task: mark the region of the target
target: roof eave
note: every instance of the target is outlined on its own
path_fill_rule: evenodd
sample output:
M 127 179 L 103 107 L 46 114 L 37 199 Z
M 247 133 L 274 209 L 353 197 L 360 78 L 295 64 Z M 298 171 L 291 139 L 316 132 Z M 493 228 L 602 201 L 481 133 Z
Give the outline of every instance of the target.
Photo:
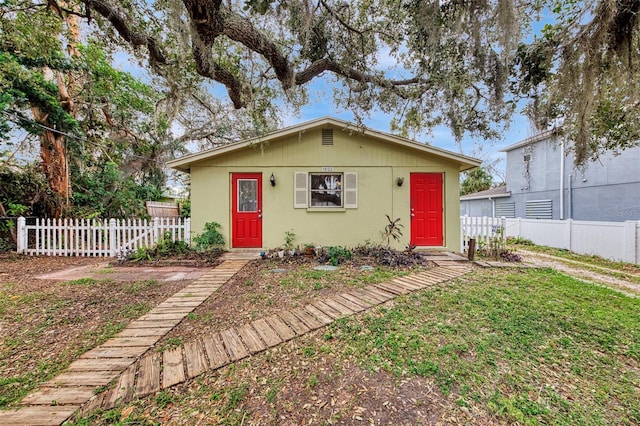
M 503 198 L 510 197 L 512 193 L 509 192 L 502 194 L 487 195 L 477 196 L 462 196 L 460 197 L 460 201 L 476 200 L 482 199 Z
M 506 152 L 525 146 L 545 140 L 553 138 L 557 136 L 558 129 L 550 129 L 537 134 L 515 143 L 507 146 L 498 150 L 500 152 Z
M 257 137 L 192 154 L 167 162 L 168 166 L 177 170 L 185 172 L 189 172 L 191 164 L 200 161 L 229 152 L 244 148 L 253 144 L 265 141 L 277 139 L 288 136 L 295 133 L 302 132 L 324 125 L 331 125 L 345 129 L 354 128 L 354 126 L 345 121 L 329 117 L 324 117 L 278 130 L 263 136 Z M 447 159 L 460 164 L 459 171 L 465 171 L 481 166 L 481 161 L 477 159 L 413 141 L 402 137 L 379 131 L 365 128 L 363 133 L 374 138 L 389 140 L 399 145 Z

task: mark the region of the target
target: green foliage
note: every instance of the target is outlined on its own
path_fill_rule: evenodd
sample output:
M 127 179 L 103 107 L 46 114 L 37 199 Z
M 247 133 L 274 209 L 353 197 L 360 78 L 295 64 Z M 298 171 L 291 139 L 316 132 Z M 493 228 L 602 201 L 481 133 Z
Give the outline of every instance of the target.
M 124 289 L 127 293 L 135 295 L 139 294 L 142 291 L 152 288 L 157 287 L 161 285 L 157 280 L 153 279 L 148 279 L 150 280 L 136 281 Z
M 462 173 L 464 177 L 460 186 L 460 195 L 465 195 L 490 189 L 493 183 L 493 178 L 484 167 L 479 167 L 467 172 Z
M 166 231 L 153 247 L 139 247 L 133 252 L 128 254 L 127 260 L 134 262 L 148 261 L 180 255 L 189 252 L 189 247 L 185 242 L 179 240 L 173 241 L 172 236 L 170 231 Z M 148 283 L 151 285 L 154 283 L 150 282 Z
M 640 358 L 640 321 L 637 314 L 640 301 L 613 290 L 585 283 L 550 270 L 500 271 L 494 269 L 475 273 L 441 288 L 428 290 L 398 299 L 392 308 L 379 308 L 367 315 L 339 320 L 330 325 L 327 335 L 340 342 L 339 348 L 343 357 L 369 370 L 386 370 L 404 379 L 422 376 L 431 378 L 445 395 L 455 396 L 460 407 L 469 405 L 494 417 L 495 423 L 544 424 L 636 424 L 640 421 L 640 411 L 635 409 L 640 378 L 633 366 Z M 576 385 L 569 397 L 558 389 L 569 382 Z
M 161 409 L 165 408 L 176 401 L 176 395 L 167 390 L 162 390 L 156 394 L 154 400 L 157 406 Z
M 112 217 L 119 218 L 145 215 L 144 202 L 161 198 L 166 178 L 160 157 L 166 152 L 178 148 L 169 138 L 169 120 L 155 109 L 163 94 L 151 85 L 145 83 L 126 72 L 114 68 L 108 52 L 112 49 L 102 40 L 89 36 L 84 46 L 68 32 L 63 20 L 49 8 L 37 6 L 26 1 L 14 1 L 7 6 L 15 12 L 3 14 L 0 20 L 0 142 L 6 144 L 0 148 L 0 157 L 9 156 L 15 163 L 19 157 L 4 148 L 23 149 L 19 147 L 12 148 L 12 141 L 8 139 L 13 130 L 21 128 L 36 140 L 46 130 L 26 112 L 36 106 L 46 118 L 45 125 L 65 133 L 64 143 L 70 166 L 73 209 L 65 213 L 78 217 Z M 66 87 L 73 103 L 73 115 L 62 101 L 59 89 L 60 83 Z M 59 211 L 64 199 L 45 203 L 45 210 L 39 216 Z M 10 195 L 24 204 L 28 204 L 25 194 L 16 189 Z M 73 43 L 79 51 L 79 56 L 69 55 L 66 50 L 67 43 Z M 43 67 L 50 71 L 51 75 L 43 73 Z
M 293 231 L 292 229 L 285 232 L 285 239 L 284 237 L 285 244 L 285 248 L 289 250 L 293 249 L 293 243 L 295 239 L 296 235 Z
M 180 216 L 184 218 L 188 218 L 191 217 L 191 203 L 190 199 L 183 199 L 185 200 L 180 200 L 178 203 L 180 212 Z
M 157 349 L 158 352 L 161 352 L 169 350 L 174 349 L 180 346 L 184 343 L 182 338 L 177 337 L 170 337 L 166 339 L 164 343 L 160 345 Z
M 478 239 L 478 245 L 476 251 L 478 255 L 485 257 L 493 258 L 497 260 L 506 249 L 506 239 L 504 235 L 504 228 L 501 226 L 495 230 L 495 234 L 486 240 L 482 239 Z
M 11 233 L 15 230 L 17 216 L 45 216 L 48 211 L 58 204 L 58 200 L 48 188 L 43 174 L 39 167 L 27 166 L 17 169 L 0 165 L 0 206 L 4 207 L 6 218 L 0 219 L 0 252 L 16 249 Z
M 156 244 L 155 249 L 159 255 L 167 255 L 180 254 L 185 253 L 188 249 L 188 245 L 184 241 L 178 240 L 175 241 L 172 239 L 172 235 L 170 231 L 166 231 L 163 235 L 161 239 Z
M 332 246 L 327 248 L 327 254 L 329 258 L 329 263 L 334 266 L 338 266 L 338 265 L 343 263 L 348 260 L 351 259 L 352 255 L 351 251 L 344 247 L 340 246 Z
M 76 286 L 92 286 L 107 283 L 111 283 L 114 281 L 110 279 L 96 279 L 88 277 L 84 277 L 79 279 L 67 281 L 63 283 L 63 285 Z
M 192 240 L 194 244 L 194 248 L 199 251 L 207 251 L 212 249 L 221 247 L 225 245 L 224 237 L 218 230 L 221 225 L 216 222 L 209 222 L 205 224 L 203 233 L 200 234 L 194 237 Z
M 116 218 L 146 216 L 145 201 L 161 200 L 166 177 L 161 164 L 157 159 L 166 149 L 174 149 L 167 139 L 168 128 L 162 117 L 154 115 L 154 109 L 161 96 L 153 87 L 140 81 L 128 73 L 113 68 L 103 46 L 92 39 L 86 46 L 80 46 L 82 58 L 87 67 L 86 102 L 82 104 L 84 120 L 80 123 L 85 133 L 86 143 L 70 141 L 74 160 L 77 166 L 72 169 L 74 216 L 86 217 L 90 215 Z M 108 136 L 114 132 L 118 132 L 126 136 L 118 139 Z M 103 105 L 100 111 L 95 111 L 95 105 Z
M 20 111 L 21 108 L 31 105 L 37 105 L 47 116 L 49 121 L 54 124 L 56 128 L 64 132 L 78 131 L 78 122 L 64 109 L 59 100 L 59 94 L 57 86 L 53 83 L 45 79 L 40 69 L 33 69 L 24 65 L 24 58 L 9 52 L 0 51 L 0 87 L 4 91 L 3 100 L 0 105 L 5 107 L 0 112 L 11 115 L 11 120 L 28 132 L 38 135 L 42 133 L 43 129 L 37 125 Z
M 507 244 L 512 245 L 516 245 L 533 246 L 534 244 L 531 240 L 521 237 L 507 237 L 506 242 Z
M 55 196 L 49 189 L 40 167 L 29 165 L 21 168 L 17 170 L 13 168 L 0 166 L 0 197 L 0 203 L 6 208 L 8 216 L 25 215 L 44 216 L 49 209 L 58 202 Z M 26 208 L 20 208 L 14 211 L 10 208 L 6 207 L 11 205 L 19 206 L 26 206 Z
M 141 184 L 130 178 L 126 178 L 116 162 L 108 161 L 82 173 L 76 174 L 74 181 L 75 190 L 73 194 L 74 207 L 70 215 L 77 217 L 85 217 L 94 216 L 112 218 L 140 217 L 146 215 L 145 200 L 158 200 L 162 195 L 162 188 L 152 183 Z

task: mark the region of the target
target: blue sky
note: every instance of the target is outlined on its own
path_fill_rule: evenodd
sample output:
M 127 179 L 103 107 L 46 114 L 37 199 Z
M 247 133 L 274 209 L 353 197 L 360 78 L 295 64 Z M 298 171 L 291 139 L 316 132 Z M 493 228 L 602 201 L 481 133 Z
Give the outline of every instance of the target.
M 435 128 L 430 132 L 416 137 L 416 141 L 429 143 L 436 147 L 476 157 L 485 162 L 502 161 L 495 165 L 498 171 L 494 176 L 496 183 L 504 179 L 504 153 L 497 152 L 501 148 L 532 136 L 532 131 L 526 117 L 516 113 L 500 139 L 496 141 L 488 141 L 466 135 L 459 144 L 445 125 Z M 299 108 L 299 114 L 294 114 L 290 109 L 283 105 L 283 113 L 281 117 L 281 126 L 286 127 L 321 117 L 330 116 L 349 121 L 354 121 L 354 116 L 352 112 L 336 108 L 333 101 L 333 93 L 332 86 L 335 80 L 331 75 L 320 77 L 312 81 L 309 86 L 309 103 Z M 115 66 L 132 73 L 137 77 L 147 81 L 149 77 L 146 70 L 138 66 L 127 53 L 120 52 L 113 56 Z M 366 126 L 372 129 L 389 132 L 392 115 L 374 109 L 363 121 Z M 210 82 L 211 93 L 223 101 L 228 101 L 228 96 L 225 88 L 220 84 Z M 396 65 L 384 60 L 380 65 L 389 69 L 394 69 Z M 178 136 L 181 131 L 179 127 L 175 127 L 174 132 Z
M 527 138 L 533 135 L 528 119 L 517 112 L 512 118 L 507 129 L 499 140 L 491 141 L 465 136 L 460 143 L 456 141 L 448 127 L 442 126 L 435 128 L 429 133 L 416 137 L 417 142 L 425 142 L 437 147 L 470 156 L 474 156 L 484 161 L 501 160 L 501 164 L 497 164 L 498 172 L 494 177 L 497 183 L 504 178 L 504 153 L 498 152 L 501 148 Z M 283 126 L 290 126 L 324 116 L 330 116 L 349 121 L 354 121 L 354 115 L 349 111 L 337 109 L 333 103 L 330 87 L 325 90 L 310 89 L 310 103 L 300 108 L 300 115 L 291 115 L 283 117 Z M 378 110 L 373 110 L 369 116 L 363 120 L 365 125 L 370 128 L 386 132 L 391 132 L 390 125 L 393 116 Z M 313 86 L 321 86 L 326 77 L 317 80 Z M 323 95 L 313 95 L 314 91 L 327 94 Z
M 466 136 L 461 143 L 456 142 L 448 127 L 444 126 L 437 127 L 429 134 L 417 138 L 419 142 L 428 142 L 437 147 L 456 152 L 460 152 L 466 155 L 471 155 L 475 147 L 479 144 L 489 145 L 494 144 L 497 149 L 531 136 L 530 126 L 525 116 L 516 113 L 511 121 L 509 128 L 504 134 L 500 141 L 488 142 L 481 139 L 476 139 Z M 318 97 L 302 108 L 299 116 L 288 117 L 285 126 L 296 124 L 316 118 L 326 116 L 331 116 L 350 121 L 354 120 L 353 114 L 349 111 L 341 111 L 335 108 L 330 99 Z M 393 115 L 378 111 L 373 111 L 369 118 L 364 119 L 366 126 L 376 130 L 390 132 L 390 123 Z

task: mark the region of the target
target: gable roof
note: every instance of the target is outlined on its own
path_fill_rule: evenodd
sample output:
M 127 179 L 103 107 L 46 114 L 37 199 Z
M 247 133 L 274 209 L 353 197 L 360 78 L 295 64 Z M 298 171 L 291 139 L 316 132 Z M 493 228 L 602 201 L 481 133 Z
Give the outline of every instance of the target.
M 480 166 L 481 161 L 474 158 L 418 142 L 392 134 L 366 128 L 363 130 L 343 120 L 329 117 L 323 117 L 269 133 L 263 136 L 256 137 L 222 146 L 187 155 L 168 162 L 168 166 L 180 171 L 188 172 L 194 163 L 213 158 L 217 156 L 247 148 L 257 143 L 272 141 L 290 136 L 297 133 L 328 126 L 336 127 L 348 131 L 358 132 L 365 136 L 390 143 L 444 159 L 460 163 L 460 172 Z
M 506 197 L 510 197 L 511 193 L 507 189 L 506 185 L 501 185 L 490 189 L 469 194 L 460 197 L 461 201 L 469 200 L 482 199 L 497 198 Z

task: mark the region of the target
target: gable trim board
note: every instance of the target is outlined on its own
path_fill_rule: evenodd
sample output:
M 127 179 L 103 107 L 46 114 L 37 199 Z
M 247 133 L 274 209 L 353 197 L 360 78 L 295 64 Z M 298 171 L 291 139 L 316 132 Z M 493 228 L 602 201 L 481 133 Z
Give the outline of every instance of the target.
M 442 176 L 441 239 L 437 249 L 458 251 L 459 229 L 459 171 L 480 165 L 478 160 L 373 131 L 361 132 L 336 119 L 320 119 L 263 137 L 259 146 L 246 141 L 192 155 L 168 163 L 178 170 L 188 170 L 191 175 L 192 228 L 197 235 L 207 222 L 217 221 L 230 249 L 230 244 L 232 175 L 240 173 L 260 173 L 262 183 L 262 244 L 264 249 L 283 246 L 285 232 L 294 232 L 294 245 L 314 244 L 322 246 L 339 245 L 352 247 L 369 241 L 377 243 L 387 222 L 385 214 L 394 219 L 400 218 L 405 231 L 401 241 L 393 242 L 394 248 L 403 249 L 410 243 L 410 174 L 438 174 Z M 332 145 L 323 144 L 323 139 L 328 137 L 327 127 L 333 129 Z M 268 179 L 274 175 L 274 186 Z
M 235 151 L 252 147 L 261 143 L 266 143 L 299 134 L 300 138 L 308 131 L 320 127 L 324 133 L 330 126 L 349 134 L 358 135 L 393 144 L 444 159 L 460 163 L 460 172 L 472 169 L 480 166 L 482 161 L 466 156 L 391 134 L 366 128 L 359 128 L 345 121 L 328 117 L 324 117 L 280 130 L 272 132 L 263 136 L 252 138 L 188 155 L 168 162 L 168 166 L 180 171 L 188 172 L 191 166 L 203 160 Z M 332 135 L 332 147 L 336 131 Z

